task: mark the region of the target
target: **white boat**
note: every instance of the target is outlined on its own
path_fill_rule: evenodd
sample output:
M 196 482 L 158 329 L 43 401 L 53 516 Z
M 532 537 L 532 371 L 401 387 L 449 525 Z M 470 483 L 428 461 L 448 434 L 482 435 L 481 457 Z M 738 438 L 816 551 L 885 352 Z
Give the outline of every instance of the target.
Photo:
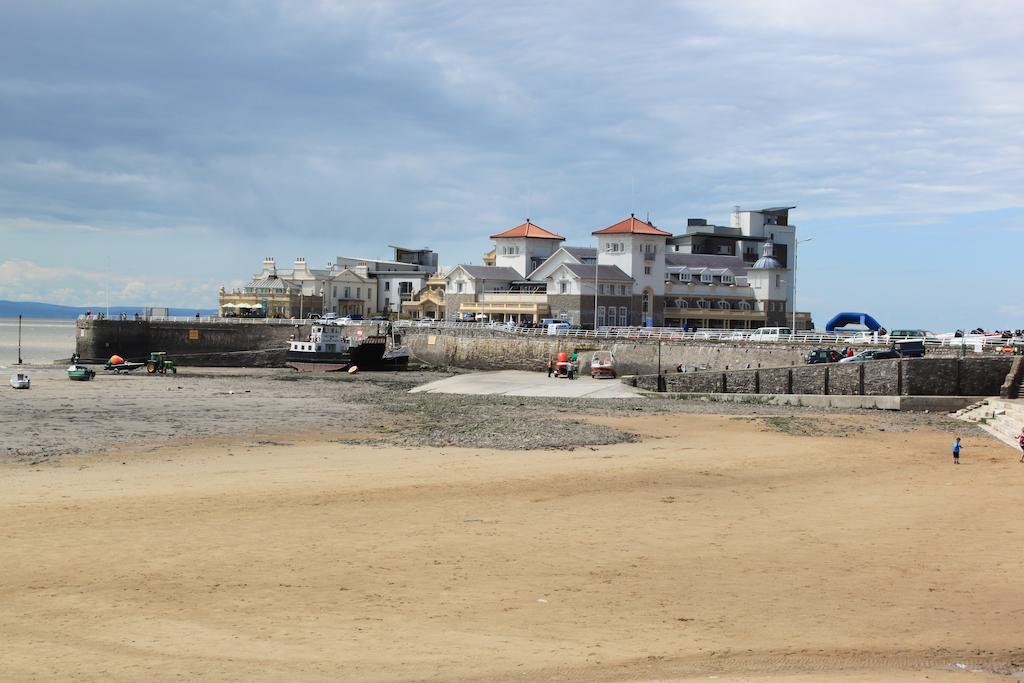
M 20 372 L 10 375 L 10 383 L 13 389 L 29 389 L 31 381 L 29 376 L 27 373 Z

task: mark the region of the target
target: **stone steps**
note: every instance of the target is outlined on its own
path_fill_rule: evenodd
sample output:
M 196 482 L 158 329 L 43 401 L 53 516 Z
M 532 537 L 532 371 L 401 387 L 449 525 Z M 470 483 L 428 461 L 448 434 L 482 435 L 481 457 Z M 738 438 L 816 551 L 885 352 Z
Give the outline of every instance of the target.
M 978 402 L 953 414 L 959 419 L 976 424 L 989 434 L 1011 447 L 1019 451 L 1019 446 L 1017 438 L 1024 423 L 1024 401 L 990 398 Z

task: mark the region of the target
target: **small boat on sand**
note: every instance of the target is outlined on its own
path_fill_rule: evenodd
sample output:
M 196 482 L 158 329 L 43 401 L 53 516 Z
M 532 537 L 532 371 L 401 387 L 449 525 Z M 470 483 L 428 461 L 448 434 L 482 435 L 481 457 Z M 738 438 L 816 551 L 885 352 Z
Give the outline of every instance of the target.
M 89 381 L 95 377 L 95 371 L 85 366 L 74 364 L 67 368 L 67 373 L 69 380 L 76 381 Z
M 10 375 L 10 383 L 12 388 L 17 389 L 30 389 L 30 378 L 28 374 L 23 372 L 18 372 Z

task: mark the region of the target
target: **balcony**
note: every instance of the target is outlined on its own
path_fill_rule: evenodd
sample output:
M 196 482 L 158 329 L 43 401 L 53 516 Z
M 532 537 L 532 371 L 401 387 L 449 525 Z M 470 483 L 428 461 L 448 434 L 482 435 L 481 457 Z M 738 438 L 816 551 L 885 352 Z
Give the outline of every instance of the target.
M 509 303 L 530 304 L 547 303 L 547 293 L 530 293 L 508 292 L 490 292 L 478 294 L 478 302 L 483 303 Z

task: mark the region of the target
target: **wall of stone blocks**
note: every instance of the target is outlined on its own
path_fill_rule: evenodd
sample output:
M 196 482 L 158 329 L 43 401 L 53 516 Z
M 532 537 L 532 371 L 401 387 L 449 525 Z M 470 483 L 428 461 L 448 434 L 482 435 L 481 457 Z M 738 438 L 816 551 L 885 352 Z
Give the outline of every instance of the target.
M 722 373 L 724 378 L 724 393 L 758 393 L 758 370 L 740 370 Z
M 822 394 L 826 393 L 827 385 L 827 378 L 830 366 L 824 365 L 807 365 L 809 366 L 796 367 L 792 368 L 792 393 L 797 394 Z
M 864 363 L 857 363 L 835 364 L 829 366 L 827 391 L 825 393 L 832 395 L 861 395 L 861 375 Z
M 792 393 L 790 379 L 791 370 L 788 368 L 769 368 L 759 370 L 759 385 L 760 393 L 771 394 L 785 394 Z

